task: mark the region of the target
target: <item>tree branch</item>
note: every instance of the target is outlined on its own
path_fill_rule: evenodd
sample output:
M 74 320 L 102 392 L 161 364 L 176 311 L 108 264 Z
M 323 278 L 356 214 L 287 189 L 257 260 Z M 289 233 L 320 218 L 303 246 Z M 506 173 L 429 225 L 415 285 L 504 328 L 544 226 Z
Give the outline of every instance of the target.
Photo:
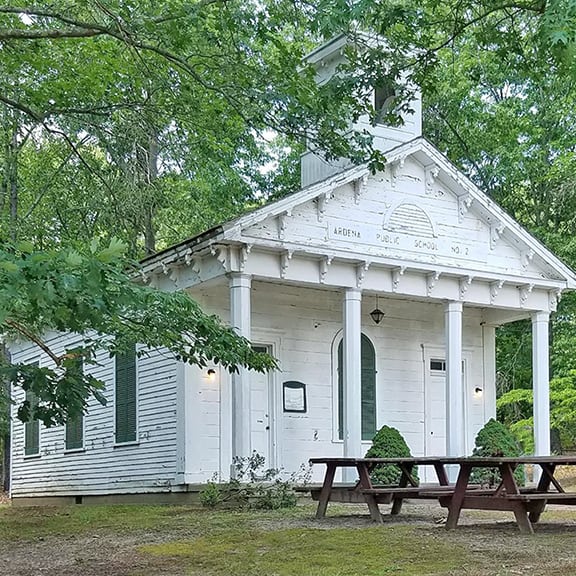
M 44 116 L 35 111 L 31 108 L 21 103 L 0 94 L 0 102 L 4 102 L 6 104 L 10 107 L 14 109 L 20 110 L 37 122 L 43 122 Z
M 0 41 L 15 40 L 59 39 L 62 38 L 79 38 L 92 37 L 104 34 L 102 31 L 79 28 L 74 28 L 70 29 L 60 29 L 38 30 L 16 29 L 9 30 L 7 29 L 0 29 Z
M 10 319 L 6 319 L 5 324 L 11 327 L 41 348 L 55 363 L 58 366 L 60 366 L 64 357 L 59 357 L 41 340 L 32 332 L 24 326 L 18 322 Z

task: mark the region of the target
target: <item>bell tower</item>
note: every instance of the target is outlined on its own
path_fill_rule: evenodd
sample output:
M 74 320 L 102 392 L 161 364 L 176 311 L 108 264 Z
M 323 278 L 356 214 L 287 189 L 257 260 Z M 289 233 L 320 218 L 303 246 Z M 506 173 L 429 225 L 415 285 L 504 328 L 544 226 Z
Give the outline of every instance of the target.
M 403 123 L 397 126 L 391 126 L 378 122 L 379 118 L 384 117 L 394 98 L 394 88 L 391 84 L 375 87 L 372 93 L 373 103 L 375 110 L 379 111 L 374 124 L 367 115 L 359 118 L 357 122 L 350 124 L 351 130 L 366 131 L 373 135 L 373 148 L 385 152 L 422 135 L 422 111 L 421 92 L 417 90 L 409 106 L 411 112 L 401 112 Z M 340 64 L 345 62 L 345 47 L 352 41 L 345 35 L 339 35 L 318 48 L 307 56 L 307 60 L 316 70 L 316 81 L 320 84 L 327 82 L 337 71 Z M 301 184 L 303 188 L 349 168 L 352 164 L 350 160 L 344 158 L 327 161 L 320 152 L 310 148 L 301 156 Z

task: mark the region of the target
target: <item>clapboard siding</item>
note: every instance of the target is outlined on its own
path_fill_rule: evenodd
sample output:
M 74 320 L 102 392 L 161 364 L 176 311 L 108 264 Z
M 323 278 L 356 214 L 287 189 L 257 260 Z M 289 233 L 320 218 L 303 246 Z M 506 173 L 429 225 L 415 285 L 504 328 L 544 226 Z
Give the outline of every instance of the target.
M 281 396 L 281 382 L 289 380 L 303 381 L 307 386 L 308 410 L 306 414 L 277 412 L 276 424 L 280 438 L 279 464 L 288 471 L 295 471 L 312 456 L 342 456 L 343 444 L 337 437 L 335 352 L 341 335 L 342 321 L 342 295 L 337 291 L 267 283 L 254 281 L 252 285 L 252 338 L 259 343 L 266 343 L 266 338 L 281 342 L 278 354 L 282 372 L 275 378 L 276 394 Z M 444 305 L 380 297 L 378 306 L 387 314 L 381 324 L 376 327 L 368 314 L 375 306 L 374 296 L 363 296 L 362 319 L 363 331 L 373 343 L 376 353 L 376 382 L 377 426 L 387 424 L 398 428 L 405 437 L 415 455 L 425 455 L 425 369 L 423 348 L 430 347 L 442 351 L 444 344 Z M 469 397 L 475 386 L 483 386 L 482 378 L 483 368 L 481 317 L 480 309 L 465 308 L 463 329 L 465 350 L 473 365 L 468 367 L 467 384 Z M 209 430 L 213 440 L 200 457 L 202 464 L 202 478 L 207 479 L 216 473 L 227 475 L 228 461 L 219 461 L 214 455 L 219 445 L 216 435 L 223 415 L 218 406 L 219 390 L 211 389 L 203 392 L 204 398 L 211 398 L 211 410 L 204 409 L 202 419 L 205 432 Z M 206 290 L 196 290 L 194 294 L 208 311 L 220 313 L 224 318 L 229 318 L 229 296 L 227 286 L 223 284 Z M 480 412 L 471 402 L 468 420 L 468 436 L 473 438 L 483 421 L 483 406 L 480 400 Z M 220 386 L 227 387 L 229 382 L 222 378 Z
M 138 443 L 115 446 L 114 431 L 114 361 L 102 353 L 96 358 L 98 366 L 85 365 L 85 371 L 104 381 L 107 406 L 102 406 L 92 398 L 89 403 L 89 409 L 84 419 L 84 451 L 65 453 L 65 427 L 61 426 L 48 429 L 41 425 L 39 457 L 29 458 L 23 457 L 23 425 L 13 417 L 13 449 L 12 496 L 40 496 L 74 494 L 93 494 L 139 492 L 174 489 L 176 454 L 176 362 L 167 351 L 152 351 L 137 360 L 138 384 Z M 29 345 L 21 344 L 12 347 L 14 362 L 28 362 L 39 360 L 42 365 L 49 365 L 48 358 Z M 57 355 L 78 343 L 77 336 L 53 334 L 46 341 Z M 17 402 L 22 399 L 22 391 L 16 388 L 13 393 Z

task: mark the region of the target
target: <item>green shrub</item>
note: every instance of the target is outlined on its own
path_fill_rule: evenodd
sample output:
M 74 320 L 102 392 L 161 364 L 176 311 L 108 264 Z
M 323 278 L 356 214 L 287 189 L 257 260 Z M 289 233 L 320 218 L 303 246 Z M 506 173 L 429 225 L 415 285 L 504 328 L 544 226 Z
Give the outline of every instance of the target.
M 475 442 L 475 447 L 472 454 L 473 457 L 513 457 L 521 455 L 521 450 L 519 445 L 511 431 L 501 423 L 491 418 L 478 433 Z M 479 469 L 475 469 L 470 479 L 471 482 L 492 486 L 499 484 L 501 477 L 497 468 L 483 468 Z M 524 471 L 521 465 L 515 471 L 514 475 L 517 483 L 520 485 L 524 485 Z
M 223 496 L 222 491 L 220 485 L 213 481 L 211 481 L 206 484 L 206 487 L 202 489 L 199 496 L 201 504 L 205 507 L 214 508 L 220 504 L 223 500 Z
M 208 482 L 200 494 L 200 500 L 203 506 L 212 507 L 222 506 L 244 509 L 265 509 L 269 510 L 293 507 L 297 505 L 297 496 L 294 490 L 294 485 L 309 482 L 310 470 L 303 467 L 287 479 L 283 479 L 281 470 L 265 468 L 265 458 L 254 451 L 250 457 L 242 458 L 235 458 L 233 463 L 235 472 L 234 477 L 225 483 Z
M 377 432 L 372 441 L 372 445 L 364 457 L 371 458 L 382 458 L 411 457 L 410 449 L 401 434 L 396 428 L 390 427 L 385 425 Z M 374 484 L 397 484 L 401 476 L 401 471 L 399 467 L 395 465 L 382 465 L 375 468 L 371 474 L 371 479 Z M 417 468 L 415 466 L 411 474 L 418 481 Z

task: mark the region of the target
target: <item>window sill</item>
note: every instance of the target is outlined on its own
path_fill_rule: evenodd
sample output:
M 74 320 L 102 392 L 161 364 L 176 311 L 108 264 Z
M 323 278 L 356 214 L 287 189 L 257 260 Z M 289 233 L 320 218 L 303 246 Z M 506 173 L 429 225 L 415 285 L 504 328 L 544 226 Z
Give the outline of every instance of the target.
M 83 453 L 86 451 L 84 447 L 80 448 L 70 449 L 64 450 L 64 454 L 74 454 Z
M 41 457 L 41 453 L 39 452 L 35 454 L 25 454 L 23 457 L 24 460 L 28 460 L 37 459 Z
M 141 443 L 137 440 L 135 441 L 116 443 L 114 443 L 113 448 L 121 448 L 126 447 L 137 446 Z

